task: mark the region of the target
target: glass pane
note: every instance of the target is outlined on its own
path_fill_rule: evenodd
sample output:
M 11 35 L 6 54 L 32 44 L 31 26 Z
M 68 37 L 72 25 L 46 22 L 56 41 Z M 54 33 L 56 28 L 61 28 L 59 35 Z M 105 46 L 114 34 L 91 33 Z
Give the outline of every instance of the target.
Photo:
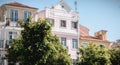
M 66 45 L 66 38 L 62 37 L 61 38 L 61 42 L 65 47 Z
M 66 27 L 66 21 L 65 20 L 61 20 L 61 27 Z
M 18 11 L 16 9 L 15 14 L 15 21 L 19 20 L 18 19 Z
M 72 39 L 72 47 L 74 48 L 78 48 L 78 44 L 77 39 Z
M 77 26 L 77 22 L 72 22 L 72 28 L 75 28 L 76 30 Z

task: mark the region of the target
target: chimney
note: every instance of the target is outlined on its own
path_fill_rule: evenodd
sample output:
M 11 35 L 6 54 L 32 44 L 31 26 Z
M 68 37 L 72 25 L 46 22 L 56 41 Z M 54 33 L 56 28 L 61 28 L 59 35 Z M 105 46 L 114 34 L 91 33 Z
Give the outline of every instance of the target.
M 94 34 L 96 38 L 103 40 L 107 40 L 106 36 L 106 32 L 108 31 L 105 30 L 101 30 L 97 32 L 94 33 L 96 34 Z

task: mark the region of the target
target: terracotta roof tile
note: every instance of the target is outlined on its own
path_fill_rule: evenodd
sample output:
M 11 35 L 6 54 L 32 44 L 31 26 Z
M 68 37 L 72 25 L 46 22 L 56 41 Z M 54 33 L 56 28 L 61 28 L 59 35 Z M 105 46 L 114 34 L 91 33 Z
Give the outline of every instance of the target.
M 87 36 L 89 36 L 89 29 L 86 27 L 82 25 L 80 25 L 80 35 Z
M 5 5 L 15 6 L 20 7 L 29 8 L 36 9 L 38 8 L 28 6 L 17 2 L 12 2 L 4 4 Z
M 82 40 L 86 40 L 95 41 L 102 42 L 106 42 L 110 43 L 110 41 L 106 40 L 102 40 L 98 38 L 91 36 L 80 36 L 81 41 Z

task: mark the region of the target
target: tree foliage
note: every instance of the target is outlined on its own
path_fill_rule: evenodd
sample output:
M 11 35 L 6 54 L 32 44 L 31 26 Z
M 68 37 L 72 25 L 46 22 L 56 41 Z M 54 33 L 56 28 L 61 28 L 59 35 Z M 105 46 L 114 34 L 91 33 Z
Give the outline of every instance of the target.
M 99 46 L 93 43 L 91 43 L 86 46 L 79 47 L 81 48 L 79 49 L 80 51 L 81 56 L 80 54 L 81 57 L 80 58 L 80 62 L 79 65 L 110 65 L 111 64 L 110 60 L 110 56 L 108 52 L 108 49 L 103 46 Z
M 111 58 L 110 58 L 112 65 L 120 65 L 120 46 L 119 48 L 120 44 L 119 46 L 115 48 L 110 50 L 110 52 Z
M 67 52 L 67 49 L 64 48 L 60 42 L 58 37 L 52 35 L 51 28 L 51 24 L 47 23 L 50 21 L 48 19 L 42 20 L 44 19 L 39 19 L 38 21 L 33 23 L 29 22 L 30 21 L 29 19 L 25 21 L 27 22 L 25 23 L 21 23 L 20 21 L 21 26 L 25 29 L 21 31 L 21 37 L 18 39 L 13 40 L 13 41 L 10 48 L 6 51 L 8 51 L 8 55 L 7 56 L 9 61 L 15 62 L 19 62 L 23 65 L 71 65 L 71 61 L 70 57 Z

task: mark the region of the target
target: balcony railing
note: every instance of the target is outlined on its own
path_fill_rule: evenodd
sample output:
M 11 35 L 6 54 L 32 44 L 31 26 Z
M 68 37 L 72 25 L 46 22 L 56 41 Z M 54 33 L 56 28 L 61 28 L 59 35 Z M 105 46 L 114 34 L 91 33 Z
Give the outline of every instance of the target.
M 20 27 L 19 23 L 18 22 L 18 21 L 22 21 L 25 22 L 26 20 L 27 19 L 23 19 L 11 18 L 7 18 L 6 21 L 6 25 L 9 26 Z
M 6 22 L 6 26 L 9 26 L 20 27 L 20 24 L 19 26 L 18 21 L 23 21 L 23 19 L 10 18 L 7 18 Z
M 28 19 L 24 19 L 12 18 L 6 18 L 7 21 L 17 22 L 18 21 L 24 21 L 24 22 Z

